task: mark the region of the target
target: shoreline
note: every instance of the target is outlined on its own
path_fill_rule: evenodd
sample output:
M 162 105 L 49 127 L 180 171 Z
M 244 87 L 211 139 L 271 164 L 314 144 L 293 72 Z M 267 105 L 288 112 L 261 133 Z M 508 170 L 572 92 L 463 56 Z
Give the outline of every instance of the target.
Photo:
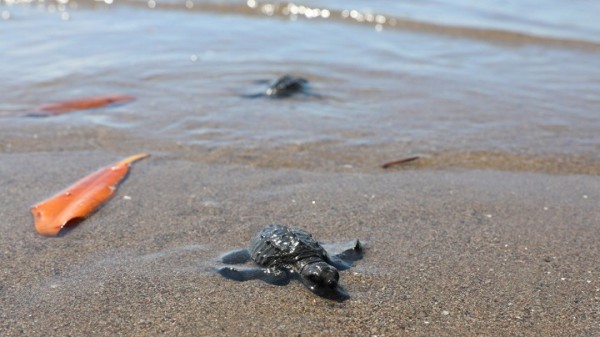
M 573 175 L 585 175 L 596 176 L 600 175 L 600 161 L 595 153 L 590 153 L 585 151 L 569 153 L 559 151 L 554 153 L 539 149 L 518 149 L 513 151 L 497 149 L 458 148 L 449 146 L 445 148 L 421 148 L 408 143 L 360 145 L 356 146 L 334 142 L 318 142 L 273 146 L 267 143 L 255 144 L 251 147 L 244 147 L 188 144 L 168 138 L 149 139 L 143 136 L 123 134 L 122 130 L 98 126 L 93 128 L 73 126 L 45 128 L 42 122 L 39 127 L 32 123 L 24 127 L 17 122 L 18 131 L 4 128 L 0 133 L 0 155 L 27 153 L 39 154 L 56 152 L 61 153 L 79 153 L 83 151 L 106 151 L 120 153 L 125 157 L 129 152 L 142 150 L 204 164 L 225 165 L 237 165 L 268 169 L 296 169 L 314 172 L 367 173 L 388 172 L 407 169 L 416 170 L 458 171 L 463 170 L 490 170 L 510 172 L 526 172 L 566 176 Z M 405 164 L 382 169 L 384 163 L 417 156 L 418 159 Z M 74 137 L 81 141 L 73 142 Z

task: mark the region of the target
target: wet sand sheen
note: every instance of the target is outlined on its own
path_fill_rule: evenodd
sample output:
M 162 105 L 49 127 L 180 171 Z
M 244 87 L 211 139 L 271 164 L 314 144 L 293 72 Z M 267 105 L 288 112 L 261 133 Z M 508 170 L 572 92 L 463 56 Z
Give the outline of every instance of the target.
M 168 335 L 357 334 L 394 335 L 403 330 L 425 334 L 592 335 L 600 331 L 597 308 L 600 295 L 598 233 L 600 187 L 595 177 L 469 170 L 453 172 L 420 170 L 362 173 L 311 172 L 285 169 L 260 169 L 235 165 L 207 165 L 159 155 L 136 167 L 135 178 L 126 181 L 112 201 L 62 238 L 44 238 L 36 234 L 27 207 L 77 176 L 122 155 L 112 153 L 71 152 L 67 153 L 1 154 L 0 174 L 4 188 L 1 228 L 2 263 L 0 276 L 0 329 L 4 335 L 143 335 L 164 333 Z M 244 245 L 262 226 L 273 221 L 303 227 L 329 242 L 360 238 L 367 242 L 366 256 L 340 278 L 352 299 L 340 304 L 315 297 L 298 284 L 278 288 L 261 282 L 231 282 L 213 273 L 219 254 Z M 48 164 L 60 157 L 61 167 Z
M 265 143 L 258 147 L 212 146 L 192 145 L 155 138 L 150 140 L 136 135 L 127 135 L 118 130 L 101 127 L 59 127 L 57 131 L 35 124 L 12 129 L 7 128 L 6 132 L 0 133 L 0 153 L 52 152 L 59 144 L 62 151 L 73 151 L 90 150 L 99 147 L 110 151 L 126 152 L 130 149 L 146 149 L 150 145 L 157 151 L 176 157 L 180 157 L 201 164 L 234 164 L 271 169 L 285 168 L 324 172 L 382 172 L 381 165 L 396 160 L 417 156 L 418 159 L 396 167 L 391 167 L 390 170 L 417 169 L 443 170 L 478 169 L 486 169 L 515 172 L 527 172 L 563 175 L 580 174 L 596 176 L 600 175 L 600 161 L 595 153 L 579 152 L 567 153 L 554 152 L 540 153 L 540 148 L 518 151 L 458 149 L 450 144 L 449 149 L 429 150 L 422 146 L 408 143 L 398 143 L 350 146 L 334 142 L 319 142 L 285 146 Z M 71 141 L 75 137 L 81 141 Z

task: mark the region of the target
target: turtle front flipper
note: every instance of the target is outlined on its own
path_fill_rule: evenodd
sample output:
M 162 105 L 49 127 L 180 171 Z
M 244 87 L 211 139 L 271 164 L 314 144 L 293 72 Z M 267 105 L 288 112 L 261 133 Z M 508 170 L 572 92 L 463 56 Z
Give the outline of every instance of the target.
M 363 258 L 363 245 L 358 239 L 352 241 L 352 245 L 351 247 L 346 249 L 340 253 L 335 256 L 338 257 L 338 258 L 350 264 L 351 266 L 352 262 L 357 261 Z
M 266 269 L 259 269 L 255 268 L 249 269 L 239 269 L 231 267 L 224 267 L 217 270 L 220 275 L 228 279 L 242 282 L 257 279 L 259 279 L 265 282 L 273 285 L 282 286 L 287 285 L 290 281 L 290 276 L 286 271 Z
M 329 256 L 327 261 L 326 262 L 335 267 L 337 270 L 341 271 L 349 269 L 353 266 L 352 265 L 351 263 L 346 262 L 337 256 L 333 255 L 335 256 Z
M 253 99 L 257 98 L 266 97 L 266 95 L 264 93 L 260 92 L 261 93 L 250 94 L 246 94 L 240 95 L 240 97 L 249 99 Z
M 246 249 L 238 249 L 240 250 L 235 250 L 227 253 L 221 257 L 221 261 L 226 264 L 240 264 L 248 262 L 251 258 L 249 251 Z
M 325 244 L 323 245 L 328 253 L 327 262 L 335 267 L 339 270 L 346 270 L 352 267 L 354 261 L 362 260 L 363 254 L 363 247 L 362 243 L 358 240 L 353 240 L 345 244 L 339 245 L 333 245 Z M 339 252 L 340 248 L 343 251 Z M 338 251 L 339 253 L 333 254 Z

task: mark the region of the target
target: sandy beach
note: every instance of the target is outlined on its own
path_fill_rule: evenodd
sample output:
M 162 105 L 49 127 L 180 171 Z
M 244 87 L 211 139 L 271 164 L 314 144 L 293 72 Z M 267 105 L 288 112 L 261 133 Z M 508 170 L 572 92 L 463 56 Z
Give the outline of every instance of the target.
M 600 336 L 600 94 L 600 1 L 516 0 L 477 2 L 466 0 L 404 1 L 370 0 L 281 1 L 197 0 L 0 0 L 0 337 L 137 336 Z M 295 281 L 284 287 L 259 281 L 235 282 L 215 273 L 223 253 L 247 246 L 260 229 L 272 223 L 305 228 L 323 243 L 344 243 L 359 238 L 365 245 L 364 258 L 341 273 L 341 283 L 351 298 L 337 303 L 317 296 Z M 98 169 L 145 151 L 152 156 L 135 163 L 111 200 L 85 220 L 49 239 L 36 233 L 30 207 Z M 303 84 L 284 98 L 268 94 L 286 74 Z M 385 169 L 384 163 L 413 157 L 419 159 Z
M 0 168 L 3 190 L 1 214 L 0 330 L 3 336 L 128 336 L 301 335 L 494 335 L 595 336 L 600 332 L 599 232 L 598 177 L 579 175 L 569 176 L 477 170 L 425 170 L 403 169 L 348 173 L 256 168 L 242 165 L 209 164 L 158 154 L 136 164 L 114 198 L 94 215 L 57 238 L 40 237 L 34 230 L 28 207 L 97 168 L 125 157 L 125 153 L 88 152 L 0 154 Z M 240 283 L 224 279 L 214 272 L 221 254 L 246 245 L 259 229 L 271 222 L 306 228 L 323 242 L 341 242 L 358 238 L 366 243 L 365 257 L 341 275 L 341 282 L 352 298 L 340 304 L 314 296 L 297 282 L 281 288 L 258 281 Z

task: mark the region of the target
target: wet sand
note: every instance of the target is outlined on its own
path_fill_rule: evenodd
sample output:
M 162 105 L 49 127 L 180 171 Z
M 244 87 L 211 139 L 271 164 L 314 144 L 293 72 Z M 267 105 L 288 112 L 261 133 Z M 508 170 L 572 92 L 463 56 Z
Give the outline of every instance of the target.
M 600 336 L 600 182 L 599 131 L 600 81 L 598 26 L 590 16 L 598 6 L 555 1 L 543 8 L 535 1 L 509 1 L 500 5 L 441 0 L 432 4 L 371 1 L 372 13 L 357 1 L 325 1 L 297 16 L 298 5 L 248 1 L 53 1 L 18 4 L 0 0 L 0 64 L 4 64 L 0 95 L 0 336 L 279 336 L 283 335 L 558 336 Z M 281 288 L 258 281 L 238 283 L 215 274 L 220 254 L 244 246 L 269 222 L 303 227 L 325 242 L 343 242 L 358 238 L 366 243 L 365 257 L 340 277 L 351 298 L 342 304 L 316 297 L 297 282 Z M 99 168 L 144 151 L 153 156 L 136 164 L 112 200 L 89 218 L 56 239 L 36 235 L 29 207 Z M 125 104 L 39 119 L 25 117 L 41 104 L 117 93 L 137 98 Z M 307 78 L 319 98 L 300 96 L 284 100 L 248 99 L 242 96 L 266 90 L 259 80 L 272 80 L 286 74 Z M 384 170 L 383 163 L 419 155 L 416 161 Z
M 433 170 L 416 166 L 389 170 L 356 170 L 348 172 L 253 166 L 237 163 L 205 163 L 195 157 L 150 151 L 154 156 L 136 163 L 114 198 L 96 213 L 57 239 L 37 236 L 28 207 L 96 169 L 141 150 L 130 148 L 115 152 L 44 152 L 0 154 L 1 203 L 0 214 L 0 336 L 129 336 L 336 335 L 463 335 L 594 336 L 600 334 L 600 208 L 600 183 L 597 176 L 458 169 Z M 282 288 L 257 281 L 241 283 L 223 279 L 213 272 L 222 253 L 245 245 L 262 226 L 274 222 L 307 228 L 321 241 L 336 242 L 358 238 L 366 242 L 365 258 L 341 274 L 342 283 L 352 298 L 340 304 L 316 297 L 296 282 Z

